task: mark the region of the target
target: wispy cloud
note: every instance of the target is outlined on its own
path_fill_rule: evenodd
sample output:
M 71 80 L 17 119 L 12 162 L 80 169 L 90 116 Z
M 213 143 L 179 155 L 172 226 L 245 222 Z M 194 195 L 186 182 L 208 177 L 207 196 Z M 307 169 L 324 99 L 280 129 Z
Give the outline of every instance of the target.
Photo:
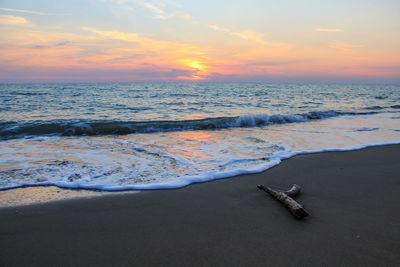
M 8 8 L 1 8 L 0 6 L 0 10 L 5 11 L 13 12 L 24 13 L 39 15 L 48 15 L 47 13 L 35 11 L 29 10 L 14 9 Z
M 332 28 L 316 28 L 315 31 L 322 32 L 340 32 L 344 31 L 342 29 Z
M 125 55 L 111 58 L 106 60 L 105 62 L 108 63 L 123 63 L 128 62 L 132 60 L 141 59 L 146 58 L 146 55 L 140 54 L 134 54 L 132 55 Z
M 193 16 L 181 10 L 172 10 L 171 12 L 171 9 L 175 9 L 179 6 L 173 2 L 169 1 L 161 0 L 156 1 L 130 0 L 117 0 L 118 5 L 119 4 L 123 4 L 132 3 L 147 9 L 151 11 L 154 15 L 155 18 L 160 19 L 178 18 L 189 19 Z
M 0 24 L 15 25 L 21 25 L 28 24 L 28 21 L 23 17 L 11 15 L 0 15 Z
M 57 47 L 61 47 L 69 45 L 69 42 L 67 41 L 62 41 L 64 42 L 60 42 L 53 44 L 45 45 L 41 44 L 37 44 L 29 46 L 27 46 L 27 48 L 42 49 L 47 49 Z
M 162 50 L 168 51 L 173 54 L 179 53 L 181 55 L 202 55 L 204 52 L 199 47 L 189 44 L 177 42 L 160 40 L 156 39 L 149 38 L 139 35 L 135 33 L 131 33 L 115 31 L 108 31 L 100 30 L 95 28 L 87 27 L 83 27 L 82 29 L 90 32 L 95 33 L 105 38 L 124 41 L 138 44 L 143 48 L 147 50 L 153 50 L 157 52 L 162 52 Z M 177 53 L 172 53 L 175 51 Z
M 343 41 L 336 40 L 332 42 L 329 47 L 333 49 L 335 49 L 344 52 L 348 52 L 352 50 L 357 48 L 361 48 L 363 46 L 359 45 L 356 45 L 343 42 Z
M 114 39 L 131 42 L 138 42 L 143 41 L 143 37 L 141 37 L 138 35 L 134 33 L 127 33 L 115 31 L 105 31 L 99 30 L 95 28 L 89 27 L 82 27 L 83 30 L 98 34 L 102 36 Z
M 264 44 L 268 44 L 267 42 L 263 40 L 263 35 L 260 33 L 250 30 L 246 30 L 238 32 L 233 31 L 227 28 L 220 27 L 216 25 L 208 25 L 208 27 L 216 31 L 218 31 L 226 33 L 230 35 L 238 37 L 242 39 L 259 43 Z

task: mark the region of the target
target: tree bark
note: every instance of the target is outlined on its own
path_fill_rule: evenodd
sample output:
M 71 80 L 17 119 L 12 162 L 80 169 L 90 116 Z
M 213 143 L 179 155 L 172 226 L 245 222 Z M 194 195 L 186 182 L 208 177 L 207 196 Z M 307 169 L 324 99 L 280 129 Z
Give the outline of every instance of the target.
M 288 208 L 290 211 L 295 217 L 299 219 L 303 219 L 304 217 L 310 215 L 302 208 L 304 207 L 290 197 L 300 193 L 301 188 L 297 185 L 296 184 L 291 187 L 292 188 L 286 191 L 282 192 L 277 191 L 263 185 L 258 185 L 257 187 L 261 190 L 265 191 L 266 192 L 275 198 Z

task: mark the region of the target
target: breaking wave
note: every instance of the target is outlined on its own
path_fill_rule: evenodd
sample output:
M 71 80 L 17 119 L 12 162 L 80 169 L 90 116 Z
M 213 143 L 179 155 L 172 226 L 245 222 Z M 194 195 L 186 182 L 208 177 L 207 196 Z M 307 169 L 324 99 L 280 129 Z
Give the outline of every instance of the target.
M 232 117 L 225 117 L 209 118 L 194 120 L 166 121 L 126 121 L 104 120 L 57 120 L 45 121 L 23 122 L 0 122 L 0 140 L 4 140 L 22 138 L 27 138 L 35 136 L 91 136 L 114 135 L 123 135 L 137 133 L 168 132 L 172 131 L 195 130 L 221 129 L 235 127 L 254 127 L 265 126 L 273 124 L 280 124 L 301 122 L 305 122 L 313 120 L 325 119 L 345 115 L 359 115 L 374 114 L 374 112 L 356 113 L 343 113 L 335 111 L 327 111 L 323 112 L 311 112 L 302 114 L 288 115 L 279 115 L 255 114 Z

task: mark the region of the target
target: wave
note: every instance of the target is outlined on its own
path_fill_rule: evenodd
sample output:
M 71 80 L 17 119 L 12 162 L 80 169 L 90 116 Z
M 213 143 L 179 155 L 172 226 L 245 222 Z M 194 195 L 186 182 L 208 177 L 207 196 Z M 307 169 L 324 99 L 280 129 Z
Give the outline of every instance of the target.
M 0 140 L 4 140 L 22 138 L 27 138 L 35 136 L 91 136 L 114 135 L 123 135 L 137 133 L 168 132 L 172 131 L 193 130 L 200 130 L 219 129 L 235 127 L 251 127 L 264 126 L 274 124 L 280 124 L 302 122 L 323 119 L 345 115 L 359 115 L 374 114 L 374 112 L 354 113 L 343 113 L 335 111 L 326 111 L 324 112 L 310 112 L 302 114 L 288 115 L 275 115 L 257 114 L 232 117 L 225 117 L 209 118 L 194 120 L 168 121 L 126 121 L 104 120 L 57 120 L 45 121 L 23 122 L 0 122 Z
M 374 128 L 367 128 L 357 129 L 354 131 L 359 132 L 374 131 L 379 130 L 380 129 L 376 127 Z
M 391 109 L 400 109 L 400 105 L 392 105 L 390 106 L 373 106 L 363 108 L 366 110 L 376 110 Z

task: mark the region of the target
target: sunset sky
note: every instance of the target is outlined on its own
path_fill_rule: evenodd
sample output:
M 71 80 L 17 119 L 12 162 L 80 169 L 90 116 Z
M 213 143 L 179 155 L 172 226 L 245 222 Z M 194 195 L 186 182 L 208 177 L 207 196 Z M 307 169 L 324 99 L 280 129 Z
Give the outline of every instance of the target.
M 155 0 L 148 1 L 136 0 L 0 0 L 0 82 L 59 82 L 106 81 L 172 81 L 176 80 L 211 81 L 260 81 L 281 82 L 285 81 L 324 82 L 400 82 L 400 0 L 236 0 L 209 1 Z

